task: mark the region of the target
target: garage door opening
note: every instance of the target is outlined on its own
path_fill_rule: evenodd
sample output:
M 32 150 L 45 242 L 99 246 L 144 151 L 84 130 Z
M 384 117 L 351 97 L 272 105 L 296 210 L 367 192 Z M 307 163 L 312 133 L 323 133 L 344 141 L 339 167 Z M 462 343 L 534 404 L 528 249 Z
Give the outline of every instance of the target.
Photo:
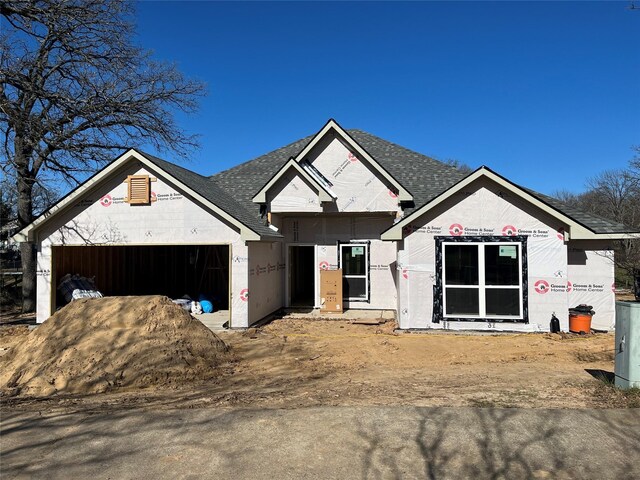
M 54 307 L 58 308 L 66 304 L 65 300 L 57 289 L 61 279 L 68 274 L 92 278 L 98 290 L 106 296 L 147 295 L 164 295 L 172 299 L 182 298 L 186 295 L 197 301 L 201 297 L 211 301 L 219 317 L 226 315 L 226 322 L 229 316 L 229 245 L 168 245 L 166 246 L 58 246 L 52 248 L 53 268 Z

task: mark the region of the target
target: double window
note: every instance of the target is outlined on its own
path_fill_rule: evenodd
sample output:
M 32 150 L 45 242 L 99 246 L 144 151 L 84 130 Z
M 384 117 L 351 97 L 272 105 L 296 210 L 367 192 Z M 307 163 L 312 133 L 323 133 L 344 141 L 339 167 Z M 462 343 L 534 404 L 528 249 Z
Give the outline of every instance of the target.
M 442 293 L 443 319 L 451 319 L 524 320 L 523 289 L 523 247 L 521 242 L 506 241 L 478 242 L 443 241 L 441 245 L 442 251 Z
M 343 296 L 345 300 L 354 301 L 369 301 L 369 243 L 349 243 L 347 244 L 339 244 L 340 250 L 340 267 L 343 273 Z

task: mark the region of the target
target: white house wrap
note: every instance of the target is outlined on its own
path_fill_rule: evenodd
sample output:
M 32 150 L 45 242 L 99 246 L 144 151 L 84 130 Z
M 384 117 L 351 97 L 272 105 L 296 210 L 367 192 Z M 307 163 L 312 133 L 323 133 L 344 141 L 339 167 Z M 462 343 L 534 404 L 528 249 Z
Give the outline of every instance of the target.
M 285 307 L 316 309 L 321 306 L 319 275 L 321 269 L 342 269 L 345 308 L 395 310 L 400 329 L 467 329 L 532 332 L 549 331 L 551 315 L 559 317 L 563 331 L 568 329 L 568 309 L 582 303 L 594 306 L 593 329 L 610 330 L 614 325 L 614 292 L 613 241 L 639 235 L 624 226 L 575 210 L 551 198 L 517 186 L 484 166 L 467 176 L 456 169 L 359 130 L 344 130 L 332 119 L 315 135 L 213 176 L 205 177 L 137 150 L 129 150 L 16 235 L 18 241 L 35 241 L 38 251 L 38 322 L 44 321 L 63 301 L 56 294 L 57 282 L 67 274 L 93 277 L 104 295 L 153 293 L 180 296 L 184 293 L 211 297 L 215 305 L 228 309 L 231 328 L 244 328 Z M 128 199 L 134 183 L 136 198 Z

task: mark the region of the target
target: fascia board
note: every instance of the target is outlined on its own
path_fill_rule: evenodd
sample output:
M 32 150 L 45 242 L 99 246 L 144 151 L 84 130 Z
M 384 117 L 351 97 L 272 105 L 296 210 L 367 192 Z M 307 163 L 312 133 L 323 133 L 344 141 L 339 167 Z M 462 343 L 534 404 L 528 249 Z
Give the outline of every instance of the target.
M 294 168 L 300 175 L 317 189 L 320 202 L 331 202 L 335 200 L 335 196 L 330 193 L 329 191 L 307 172 L 295 161 L 293 159 L 289 159 L 283 166 L 261 189 L 251 200 L 255 203 L 266 203 L 266 194 L 271 188 L 290 168 Z
M 331 118 L 323 127 L 295 157 L 295 161 L 297 162 L 304 158 L 313 148 L 331 129 L 335 129 L 339 128 L 336 122 Z
M 294 158 L 296 162 L 300 162 L 327 133 L 333 129 L 344 141 L 348 143 L 350 147 L 369 162 L 387 181 L 398 189 L 398 201 L 412 201 L 413 197 L 401 184 L 364 149 L 334 120 L 330 119 L 327 123 L 314 137 Z
M 26 232 L 26 228 L 30 226 L 26 227 L 9 238 L 10 243 L 18 243 L 27 242 L 29 241 L 28 232 Z
M 132 149 L 130 149 L 94 175 L 67 195 L 12 237 L 17 242 L 33 240 L 33 234 L 34 230 L 41 226 L 54 216 L 63 211 L 76 201 L 80 197 L 120 168 L 124 162 L 132 156 L 141 157 Z
M 640 240 L 640 232 L 618 233 L 603 233 L 587 232 L 587 234 L 581 235 L 577 235 L 573 234 L 570 236 L 571 240 L 622 240 L 631 239 Z
M 402 240 L 402 229 L 410 222 L 446 200 L 466 187 L 476 180 L 482 177 L 488 178 L 507 190 L 547 213 L 570 227 L 570 235 L 571 239 L 594 238 L 595 233 L 564 214 L 546 204 L 520 188 L 485 167 L 480 168 L 447 190 L 382 233 L 381 240 Z
M 242 240 L 260 240 L 260 235 L 208 200 L 166 172 L 160 167 L 139 153 L 134 149 L 130 149 L 106 167 L 77 188 L 54 206 L 12 237 L 16 241 L 33 241 L 35 230 L 59 213 L 65 210 L 81 196 L 110 176 L 127 162 L 134 158 L 151 170 L 159 170 L 182 190 L 210 209 L 233 225 L 239 228 Z
M 249 239 L 246 241 L 265 242 L 277 243 L 281 243 L 285 240 L 283 236 L 272 236 L 264 235 L 257 239 Z

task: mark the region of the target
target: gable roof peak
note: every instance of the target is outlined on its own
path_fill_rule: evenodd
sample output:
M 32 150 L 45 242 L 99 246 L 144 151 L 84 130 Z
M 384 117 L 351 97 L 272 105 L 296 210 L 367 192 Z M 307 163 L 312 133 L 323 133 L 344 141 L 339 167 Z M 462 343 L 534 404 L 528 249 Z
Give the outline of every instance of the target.
M 336 133 L 348 146 L 351 150 L 369 163 L 373 168 L 394 190 L 398 192 L 398 201 L 414 201 L 414 197 L 406 187 L 387 169 L 373 156 L 355 139 L 333 119 L 329 119 L 322 129 L 295 155 L 294 160 L 298 162 L 302 161 L 317 144 L 333 129 Z

